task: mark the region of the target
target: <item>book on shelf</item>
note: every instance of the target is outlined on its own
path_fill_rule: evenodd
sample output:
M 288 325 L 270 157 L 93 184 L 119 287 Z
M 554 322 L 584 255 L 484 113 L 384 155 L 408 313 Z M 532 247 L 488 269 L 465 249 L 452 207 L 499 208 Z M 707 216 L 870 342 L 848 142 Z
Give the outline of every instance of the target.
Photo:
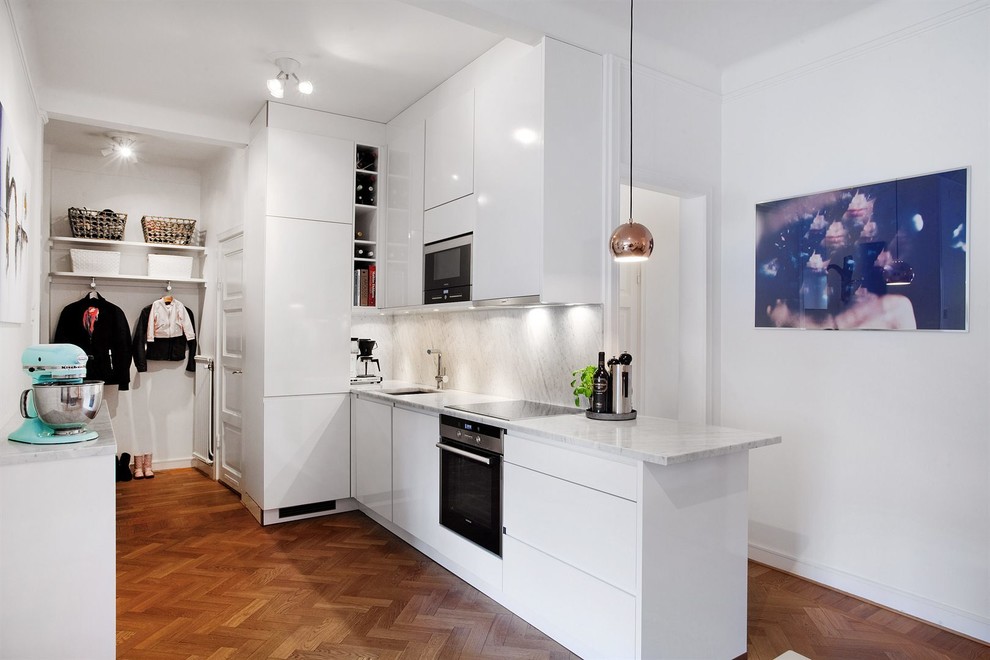
M 368 293 L 369 277 L 368 269 L 360 269 L 360 293 L 359 306 L 368 306 Z
M 376 264 L 370 264 L 368 268 L 368 276 L 369 280 L 368 285 L 368 306 L 374 307 L 376 304 Z
M 359 306 L 360 302 L 360 269 L 355 269 L 354 272 L 353 300 L 353 306 Z

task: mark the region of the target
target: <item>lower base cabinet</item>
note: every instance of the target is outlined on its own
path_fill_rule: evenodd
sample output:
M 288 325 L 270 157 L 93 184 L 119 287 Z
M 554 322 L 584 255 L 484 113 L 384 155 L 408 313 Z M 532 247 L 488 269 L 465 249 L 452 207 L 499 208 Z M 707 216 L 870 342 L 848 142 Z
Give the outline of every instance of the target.
M 394 407 L 392 412 L 393 448 L 392 480 L 393 486 L 393 523 L 427 544 L 436 547 L 439 539 L 439 451 L 436 447 L 438 436 L 438 416 L 419 413 Z
M 358 502 L 388 521 L 392 521 L 392 405 L 359 398 L 351 398 L 351 430 L 353 474 L 352 495 Z
M 507 535 L 503 539 L 503 591 L 516 613 L 584 658 L 634 658 L 636 654 L 636 601 L 635 597 Z

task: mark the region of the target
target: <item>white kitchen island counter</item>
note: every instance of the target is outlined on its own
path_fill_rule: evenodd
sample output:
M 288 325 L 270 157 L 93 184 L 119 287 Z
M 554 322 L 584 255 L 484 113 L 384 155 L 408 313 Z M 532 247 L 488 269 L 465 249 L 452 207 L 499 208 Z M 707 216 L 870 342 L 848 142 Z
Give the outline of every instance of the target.
M 411 517 L 416 528 L 371 512 L 373 518 L 582 657 L 603 658 L 733 659 L 744 655 L 747 647 L 748 451 L 782 442 L 775 434 L 695 424 L 650 417 L 620 422 L 590 420 L 582 413 L 508 421 L 444 407 L 508 399 L 456 391 L 390 395 L 382 390 L 423 386 L 388 381 L 380 386 L 353 387 L 356 397 L 392 407 L 392 438 L 393 478 L 416 486 L 408 489 L 395 480 L 394 502 L 433 508 Z M 439 527 L 436 521 L 438 414 L 447 414 L 504 428 L 502 552 L 499 558 Z M 422 480 L 416 476 L 427 469 L 434 472 Z
M 9 441 L 6 436 L 21 423 L 19 415 L 4 427 L 0 447 L 0 657 L 22 660 L 37 658 L 113 658 L 115 651 L 115 501 L 116 445 L 109 414 L 104 405 L 89 428 L 99 433 L 97 440 L 59 445 L 32 445 Z

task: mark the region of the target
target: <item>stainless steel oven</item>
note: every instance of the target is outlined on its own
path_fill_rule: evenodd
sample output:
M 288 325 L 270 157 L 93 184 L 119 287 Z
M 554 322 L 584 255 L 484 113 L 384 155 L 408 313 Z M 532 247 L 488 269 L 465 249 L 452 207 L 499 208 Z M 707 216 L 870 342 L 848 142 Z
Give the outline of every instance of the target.
M 501 557 L 502 509 L 502 463 L 504 430 L 498 427 L 442 414 L 440 418 L 440 440 L 436 445 L 440 450 L 440 524 L 470 541 Z
M 472 233 L 429 243 L 424 246 L 424 304 L 454 302 L 471 300 Z

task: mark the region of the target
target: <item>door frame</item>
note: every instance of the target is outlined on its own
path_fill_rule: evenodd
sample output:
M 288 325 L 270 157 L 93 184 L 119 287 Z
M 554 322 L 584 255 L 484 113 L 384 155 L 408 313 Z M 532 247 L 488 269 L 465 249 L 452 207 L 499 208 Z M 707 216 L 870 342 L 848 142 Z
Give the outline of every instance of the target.
M 215 425 L 214 478 L 238 493 L 242 492 L 243 473 L 233 474 L 227 468 L 224 460 L 225 444 L 223 411 L 225 396 L 225 385 L 224 376 L 226 367 L 223 338 L 224 326 L 223 322 L 226 284 L 223 266 L 224 246 L 235 240 L 242 240 L 241 248 L 243 252 L 244 228 L 236 228 L 223 232 L 218 236 L 217 253 L 217 301 L 215 306 L 216 340 L 216 348 L 214 362 L 214 412 Z M 243 262 L 242 264 L 242 288 L 243 286 Z

